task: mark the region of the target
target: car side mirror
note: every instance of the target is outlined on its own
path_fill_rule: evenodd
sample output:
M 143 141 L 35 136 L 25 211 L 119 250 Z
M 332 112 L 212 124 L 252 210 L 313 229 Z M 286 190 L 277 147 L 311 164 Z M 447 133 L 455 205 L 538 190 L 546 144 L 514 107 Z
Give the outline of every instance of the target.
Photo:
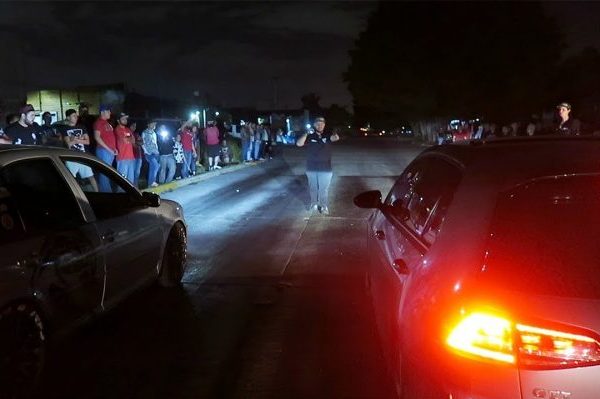
M 150 192 L 144 192 L 143 191 L 142 196 L 146 204 L 151 207 L 159 207 L 161 202 L 160 196 L 158 194 Z
M 356 206 L 360 208 L 368 208 L 366 209 L 380 208 L 382 204 L 382 196 L 379 190 L 370 191 L 364 192 L 356 196 L 353 201 Z

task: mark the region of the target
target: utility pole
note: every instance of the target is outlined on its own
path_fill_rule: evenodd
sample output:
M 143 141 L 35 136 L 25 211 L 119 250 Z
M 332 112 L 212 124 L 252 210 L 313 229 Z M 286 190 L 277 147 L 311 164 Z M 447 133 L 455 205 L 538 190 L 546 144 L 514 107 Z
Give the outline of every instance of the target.
M 273 107 L 274 109 L 278 109 L 278 84 L 279 78 L 280 77 L 276 76 L 272 78 L 273 86 Z

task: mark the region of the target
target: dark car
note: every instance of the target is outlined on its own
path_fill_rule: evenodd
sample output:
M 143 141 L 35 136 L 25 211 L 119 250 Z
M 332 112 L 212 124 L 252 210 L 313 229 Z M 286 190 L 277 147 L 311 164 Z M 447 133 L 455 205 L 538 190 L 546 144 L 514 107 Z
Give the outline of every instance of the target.
M 354 199 L 357 206 L 376 209 L 368 221 L 368 245 L 370 260 L 367 282 L 387 363 L 402 399 L 439 399 L 574 398 L 597 399 L 600 388 L 600 236 L 600 138 L 550 137 L 465 142 L 433 147 L 422 153 L 407 167 L 383 201 L 379 191 L 365 192 Z
M 64 149 L 5 145 L 0 148 L 0 397 L 17 397 L 33 386 L 42 369 L 48 341 L 57 333 L 65 331 L 96 314 L 105 312 L 137 288 L 156 280 L 166 287 L 180 284 L 186 264 L 186 226 L 181 207 L 175 202 L 160 199 L 157 194 L 140 192 L 114 170 L 91 155 Z

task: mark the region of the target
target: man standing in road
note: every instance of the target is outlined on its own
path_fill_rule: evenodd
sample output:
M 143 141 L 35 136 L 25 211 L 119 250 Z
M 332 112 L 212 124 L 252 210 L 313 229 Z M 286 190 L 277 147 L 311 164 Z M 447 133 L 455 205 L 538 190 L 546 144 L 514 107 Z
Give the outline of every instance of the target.
M 99 109 L 100 111 L 100 116 L 94 124 L 94 138 L 96 142 L 96 156 L 108 165 L 112 166 L 115 157 L 118 153 L 117 149 L 115 136 L 113 128 L 108 121 L 111 115 L 111 111 L 108 105 L 102 104 Z M 98 178 L 99 187 L 102 192 L 111 192 L 111 188 L 109 178 L 101 174 Z
M 130 182 L 133 184 L 135 183 L 135 156 L 134 151 L 135 137 L 132 130 L 136 130 L 134 123 L 131 130 L 128 126 L 128 115 L 121 113 L 118 119 L 118 124 L 115 131 L 117 150 L 116 159 L 117 157 L 117 171 Z
M 580 135 L 580 122 L 576 119 L 570 118 L 571 106 L 569 103 L 564 102 L 557 105 L 557 109 L 559 120 L 558 124 L 555 130 L 556 133 L 562 135 Z
M 329 215 L 328 200 L 328 190 L 332 179 L 331 152 L 331 143 L 338 141 L 339 137 L 336 133 L 330 134 L 325 131 L 325 119 L 322 117 L 317 117 L 314 123 L 314 132 L 308 132 L 304 134 L 298 139 L 296 144 L 300 147 L 307 145 L 307 160 L 306 173 L 309 185 L 311 204 L 310 211 L 319 211 L 325 215 Z
M 58 133 L 64 138 L 64 142 L 68 149 L 81 152 L 86 152 L 86 147 L 90 142 L 89 136 L 84 126 L 78 124 L 78 115 L 77 111 L 73 109 L 70 109 L 65 112 L 66 120 L 65 119 L 66 124 L 60 125 L 56 127 Z M 79 176 L 82 179 L 87 179 L 92 187 L 97 193 L 98 187 L 95 180 L 93 170 L 89 166 L 74 162 L 66 161 L 65 163 L 71 174 L 75 177 Z
M 17 123 L 12 124 L 5 129 L 5 135 L 13 144 L 22 145 L 34 145 L 38 144 L 38 139 L 37 132 L 38 128 L 34 125 L 35 113 L 34 107 L 30 104 L 27 104 L 20 109 L 20 117 Z

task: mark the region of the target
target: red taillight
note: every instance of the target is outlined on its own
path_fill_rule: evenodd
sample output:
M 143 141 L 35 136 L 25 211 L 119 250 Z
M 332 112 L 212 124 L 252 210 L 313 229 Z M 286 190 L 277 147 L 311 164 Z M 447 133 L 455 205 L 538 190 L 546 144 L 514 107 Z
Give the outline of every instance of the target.
M 579 367 L 600 364 L 600 343 L 590 336 L 531 326 L 512 322 L 510 319 L 485 312 L 474 312 L 463 317 L 449 333 L 446 342 L 449 347 L 460 354 L 492 360 L 510 364 L 517 364 L 521 367 L 530 368 L 560 368 Z

